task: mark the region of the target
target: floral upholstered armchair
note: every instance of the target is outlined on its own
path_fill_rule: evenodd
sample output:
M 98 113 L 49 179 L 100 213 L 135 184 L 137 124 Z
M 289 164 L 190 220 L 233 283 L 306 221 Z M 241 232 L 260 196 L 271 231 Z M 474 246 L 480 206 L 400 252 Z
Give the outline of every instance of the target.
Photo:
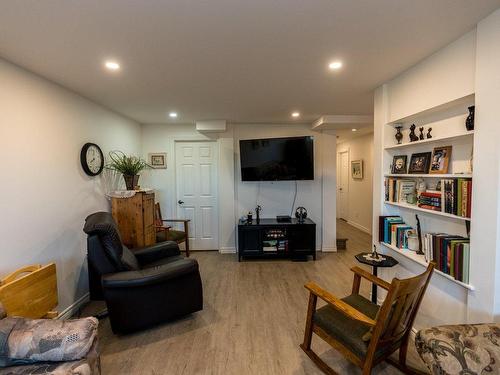
M 490 324 L 471 324 L 439 326 L 421 330 L 417 333 L 415 341 L 418 353 L 433 375 L 461 375 L 500 374 L 500 325 L 492 323 Z
M 31 319 L 12 317 L 6 317 L 0 303 L 0 375 L 41 375 L 45 374 L 60 375 L 93 375 L 100 374 L 100 366 L 98 350 L 97 327 L 99 322 L 94 318 L 89 318 L 70 320 Z

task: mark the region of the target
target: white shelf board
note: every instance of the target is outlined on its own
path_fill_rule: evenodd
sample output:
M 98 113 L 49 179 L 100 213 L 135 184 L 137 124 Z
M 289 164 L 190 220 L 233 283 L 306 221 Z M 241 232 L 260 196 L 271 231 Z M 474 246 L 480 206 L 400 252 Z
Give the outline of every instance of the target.
M 392 120 L 387 124 L 392 125 L 399 123 L 409 122 L 413 122 L 420 118 L 455 107 L 461 106 L 468 105 L 474 101 L 475 97 L 475 93 L 470 94 L 434 107 L 429 108 L 413 114 L 397 119 Z
M 436 137 L 422 140 L 418 141 L 391 145 L 384 147 L 385 150 L 389 150 L 402 148 L 415 146 L 423 144 L 429 144 L 438 142 L 449 141 L 460 138 L 474 135 L 474 129 L 460 134 L 450 135 L 452 136 Z
M 424 255 L 420 255 L 413 251 L 409 250 L 403 250 L 396 247 L 390 244 L 384 242 L 380 242 L 380 244 L 389 249 L 425 267 L 428 267 L 428 262 L 426 262 Z M 474 287 L 471 285 L 455 279 L 451 276 L 440 271 L 435 269 L 435 273 L 465 288 L 470 290 L 474 290 Z
M 390 205 L 407 209 L 423 212 L 433 215 L 436 215 L 451 218 L 461 220 L 468 221 L 472 220 L 469 218 L 463 217 L 447 213 L 439 211 L 435 211 L 418 207 L 417 205 L 413 205 L 402 203 L 385 201 L 384 203 Z
M 473 178 L 472 174 L 395 174 L 387 173 L 389 174 L 384 174 L 384 177 L 404 177 L 409 178 L 407 177 L 414 178 L 441 178 L 439 179 L 446 178 Z

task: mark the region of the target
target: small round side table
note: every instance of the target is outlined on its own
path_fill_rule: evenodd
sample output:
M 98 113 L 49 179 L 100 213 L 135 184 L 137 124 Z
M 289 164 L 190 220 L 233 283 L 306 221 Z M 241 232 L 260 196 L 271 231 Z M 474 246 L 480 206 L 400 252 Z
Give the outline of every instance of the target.
M 398 264 L 398 261 L 392 257 L 384 254 L 378 254 L 382 259 L 378 261 L 371 259 L 372 253 L 370 252 L 364 252 L 356 255 L 355 257 L 358 262 L 369 265 L 373 267 L 373 275 L 377 276 L 378 272 L 377 271 L 379 267 L 392 267 Z M 377 285 L 374 283 L 372 283 L 372 290 L 371 297 L 372 303 L 377 303 Z

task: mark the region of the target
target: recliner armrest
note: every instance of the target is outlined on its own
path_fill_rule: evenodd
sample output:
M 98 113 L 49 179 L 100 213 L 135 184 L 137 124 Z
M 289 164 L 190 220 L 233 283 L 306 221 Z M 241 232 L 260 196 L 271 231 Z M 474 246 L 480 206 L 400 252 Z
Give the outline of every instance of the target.
M 141 265 L 146 265 L 149 263 L 168 257 L 180 255 L 180 251 L 179 247 L 177 243 L 173 241 L 163 241 L 165 242 L 160 242 L 154 245 L 134 250 L 132 251 Z
M 102 278 L 102 285 L 104 289 L 139 287 L 157 284 L 194 272 L 198 272 L 198 262 L 193 259 L 181 259 L 176 261 L 158 266 L 143 269 L 135 271 L 128 271 L 104 275 Z

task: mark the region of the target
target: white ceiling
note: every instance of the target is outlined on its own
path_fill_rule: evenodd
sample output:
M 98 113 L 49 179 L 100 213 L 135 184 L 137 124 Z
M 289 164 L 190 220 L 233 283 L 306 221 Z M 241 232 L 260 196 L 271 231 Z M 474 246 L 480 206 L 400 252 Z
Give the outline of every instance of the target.
M 372 114 L 372 89 L 473 28 L 478 21 L 500 6 L 500 0 L 202 0 L 17 0 L 0 2 L 0 56 L 77 92 L 93 100 L 142 123 L 187 122 L 208 119 L 225 119 L 235 122 L 289 122 L 291 110 L 299 110 L 303 115 L 298 121 L 312 121 L 324 114 Z M 124 69 L 112 75 L 101 67 L 106 58 L 118 59 Z M 334 59 L 341 59 L 345 66 L 338 72 L 328 71 L 327 64 Z M 180 114 L 177 120 L 168 119 L 167 113 L 173 109 Z

